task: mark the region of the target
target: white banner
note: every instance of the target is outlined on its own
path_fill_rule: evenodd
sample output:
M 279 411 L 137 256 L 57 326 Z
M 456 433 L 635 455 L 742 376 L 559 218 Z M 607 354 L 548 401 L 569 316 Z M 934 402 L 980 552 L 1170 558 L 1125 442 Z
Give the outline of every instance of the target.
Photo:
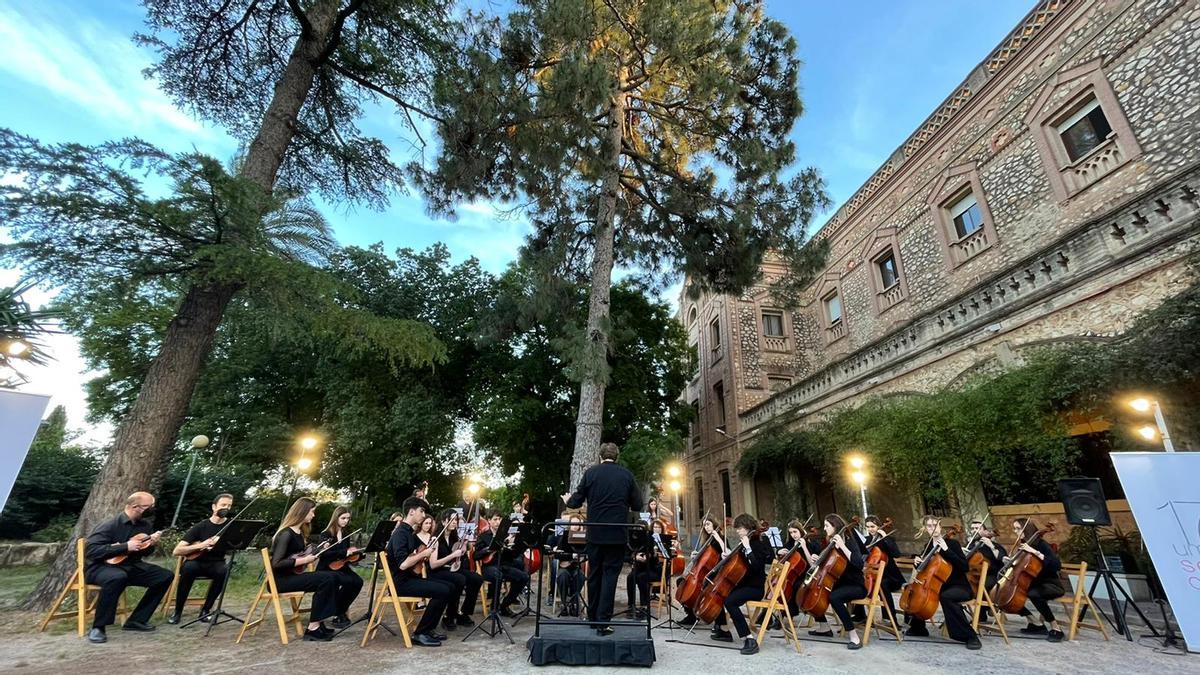
M 1200 452 L 1130 452 L 1110 454 L 1139 529 L 1190 652 L 1200 652 Z
M 24 393 L 6 389 L 0 389 L 0 511 L 4 506 L 22 466 L 31 443 L 40 425 L 41 419 L 50 400 L 49 396 Z

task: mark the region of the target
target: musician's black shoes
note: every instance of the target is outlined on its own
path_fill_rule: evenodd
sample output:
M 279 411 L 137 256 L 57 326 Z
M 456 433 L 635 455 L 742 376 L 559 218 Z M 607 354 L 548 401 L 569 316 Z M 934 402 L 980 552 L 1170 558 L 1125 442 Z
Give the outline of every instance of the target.
M 411 642 L 416 646 L 427 647 L 440 647 L 442 642 L 424 633 L 412 635 Z
M 965 645 L 968 650 L 979 650 L 982 646 L 980 641 L 978 637 L 972 636 L 966 640 Z
M 215 618 L 215 616 L 210 609 L 202 609 L 199 619 L 200 623 L 211 623 Z
M 758 653 L 759 649 L 759 646 L 755 638 L 745 638 L 743 647 L 739 650 L 742 655 L 750 655 Z
M 833 637 L 833 633 L 831 629 L 824 630 L 809 630 L 808 632 L 810 636 L 821 637 Z
M 138 621 L 128 620 L 123 624 L 123 630 L 127 631 L 146 632 L 150 632 L 156 630 L 156 627 Z
M 695 625 L 698 621 L 697 617 L 693 615 L 685 615 L 685 617 L 678 622 L 680 625 L 687 626 L 691 626 Z
M 1047 634 L 1048 630 L 1044 624 L 1032 624 L 1020 629 L 1021 634 Z
M 605 626 L 596 629 L 597 635 L 602 637 L 611 635 L 616 631 L 610 626 Z
M 847 649 L 852 650 L 858 650 L 862 648 L 861 642 L 847 641 Z
M 107 636 L 104 628 L 98 627 L 94 627 L 87 633 L 87 639 L 90 643 L 97 644 L 102 644 L 107 642 Z
M 331 622 L 333 629 L 343 629 L 349 627 L 352 623 L 350 619 L 343 615 L 341 615 L 334 618 Z
M 1061 642 L 1064 640 L 1065 636 L 1063 632 L 1059 630 L 1050 630 L 1047 635 L 1047 640 L 1050 642 Z
M 448 639 L 446 635 L 444 634 L 437 633 L 432 630 L 430 630 L 427 634 L 434 639 L 440 641 L 438 642 L 444 641 Z
M 443 619 L 442 624 L 444 628 L 448 631 L 452 631 L 456 630 L 458 625 L 456 619 L 453 617 L 448 616 Z
M 323 641 L 327 642 L 332 640 L 332 635 L 324 631 L 320 628 L 316 629 L 306 630 L 303 636 L 303 641 Z
M 174 625 L 179 623 L 181 619 L 180 613 L 172 613 L 167 619 L 167 624 Z
M 465 627 L 470 627 L 475 625 L 475 621 L 468 615 L 460 615 L 457 619 L 457 625 Z
M 718 641 L 731 642 L 733 641 L 731 632 L 717 628 L 713 628 L 710 634 L 711 639 Z
M 906 637 L 929 637 L 930 634 L 924 626 L 919 627 L 911 626 L 905 632 Z
M 511 618 L 515 617 L 516 615 L 513 611 L 510 606 L 506 605 L 500 609 L 499 613 L 502 617 Z

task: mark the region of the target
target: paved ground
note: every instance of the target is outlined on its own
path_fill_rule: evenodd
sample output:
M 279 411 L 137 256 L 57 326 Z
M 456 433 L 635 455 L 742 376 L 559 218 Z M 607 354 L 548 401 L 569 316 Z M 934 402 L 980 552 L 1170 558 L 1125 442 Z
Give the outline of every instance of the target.
M 462 629 L 441 648 L 404 650 L 400 640 L 384 633 L 365 648 L 360 648 L 361 624 L 331 643 L 294 642 L 283 648 L 267 625 L 246 643 L 235 645 L 236 623 L 221 626 L 206 640 L 201 627 L 182 630 L 162 624 L 154 634 L 132 634 L 110 629 L 110 643 L 95 647 L 76 637 L 69 622 L 62 622 L 43 635 L 35 632 L 39 616 L 12 610 L 0 617 L 0 628 L 6 635 L 0 646 L 0 672 L 35 673 L 224 673 L 250 671 L 261 673 L 458 673 L 465 675 L 530 671 L 524 641 L 532 632 L 532 618 L 511 629 L 517 644 L 511 646 L 502 638 L 476 637 L 462 644 Z M 1074 643 L 1049 644 L 1043 640 L 1016 639 L 1009 648 L 998 638 L 985 638 L 983 651 L 969 652 L 957 644 L 905 642 L 902 646 L 882 639 L 857 652 L 847 651 L 842 643 L 804 641 L 802 654 L 797 654 L 780 639 L 769 639 L 760 654 L 749 658 L 730 650 L 671 641 L 686 638 L 682 632 L 655 631 L 658 661 L 653 670 L 668 673 L 732 673 L 753 670 L 757 674 L 802 671 L 820 673 L 993 673 L 1094 673 L 1176 675 L 1200 673 L 1200 655 L 1178 656 L 1155 653 L 1151 647 L 1116 639 L 1105 644 L 1097 633 L 1084 634 Z M 689 641 L 712 644 L 703 628 Z M 545 667 L 538 672 L 565 673 L 569 668 Z M 611 672 L 615 669 L 591 669 L 586 672 Z M 360 603 L 353 612 L 360 613 L 366 604 Z

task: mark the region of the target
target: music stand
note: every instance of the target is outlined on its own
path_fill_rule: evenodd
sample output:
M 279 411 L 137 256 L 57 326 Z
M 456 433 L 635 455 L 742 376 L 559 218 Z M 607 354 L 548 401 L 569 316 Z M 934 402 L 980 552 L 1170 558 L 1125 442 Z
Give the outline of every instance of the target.
M 372 567 L 370 589 L 368 597 L 368 606 L 365 613 L 359 618 L 355 620 L 348 626 L 337 632 L 339 634 L 359 623 L 369 620 L 373 612 L 378 574 L 381 568 L 381 560 L 380 553 L 384 551 L 397 524 L 394 520 L 386 519 L 377 523 L 364 550 L 366 554 L 374 554 L 374 561 Z M 379 625 L 394 636 L 395 632 L 383 622 Z
M 526 550 L 534 548 L 542 549 L 538 536 L 538 532 L 533 527 L 531 523 L 521 521 L 512 523 L 511 529 L 516 529 L 513 556 L 518 559 L 513 562 L 519 564 L 523 563 L 523 555 Z M 524 594 L 524 607 L 515 613 L 511 625 L 515 627 L 519 621 L 534 611 L 531 607 L 531 590 L 532 574 L 530 582 L 526 584 Z
M 501 591 L 504 580 L 502 574 L 492 584 L 492 601 L 488 614 L 462 639 L 463 643 L 478 631 L 482 632 L 492 638 L 502 632 L 507 637 L 511 644 L 516 644 L 503 622 L 500 613 Z M 508 520 L 504 519 L 493 533 L 493 537 L 489 545 L 483 553 L 477 550 L 475 556 L 477 560 L 490 551 L 496 556 L 500 556 L 508 535 L 507 533 L 511 524 Z M 494 563 L 498 568 L 502 561 L 498 558 Z M 501 532 L 505 532 L 504 536 L 495 536 Z M 481 564 L 480 569 L 481 576 L 484 568 Z
M 237 553 L 252 546 L 256 537 L 267 525 L 266 521 L 244 520 L 236 520 L 229 523 L 216 546 L 229 552 L 229 556 L 221 590 L 215 606 L 207 613 L 179 627 L 184 628 L 209 618 L 205 638 L 218 623 L 226 623 L 230 621 L 244 622 L 241 618 L 234 616 L 223 610 L 223 603 L 233 571 L 237 563 Z

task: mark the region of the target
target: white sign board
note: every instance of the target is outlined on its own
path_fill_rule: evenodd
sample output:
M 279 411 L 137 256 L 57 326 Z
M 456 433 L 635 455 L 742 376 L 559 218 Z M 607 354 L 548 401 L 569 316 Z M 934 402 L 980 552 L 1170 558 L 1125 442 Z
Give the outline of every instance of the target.
M 41 419 L 50 400 L 49 396 L 24 393 L 6 389 L 0 389 L 0 510 L 2 510 L 23 464 L 30 445 L 40 425 Z
M 1200 479 L 1200 452 L 1131 452 L 1110 454 L 1138 527 L 1190 651 L 1200 652 Z

